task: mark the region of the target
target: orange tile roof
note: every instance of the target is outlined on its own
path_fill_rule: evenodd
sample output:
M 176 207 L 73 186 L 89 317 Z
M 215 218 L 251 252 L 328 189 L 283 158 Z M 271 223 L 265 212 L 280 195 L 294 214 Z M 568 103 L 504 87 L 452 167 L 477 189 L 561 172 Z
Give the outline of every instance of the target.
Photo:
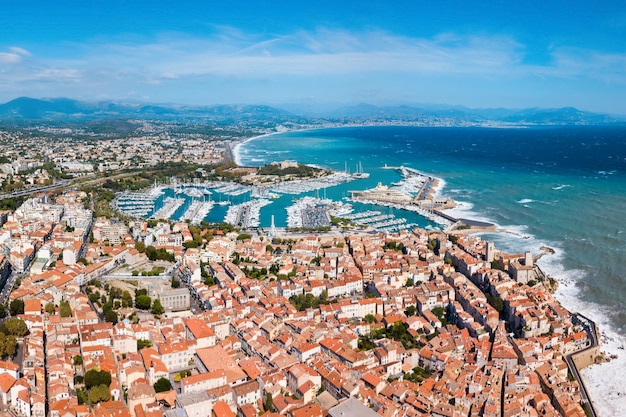
M 235 415 L 230 408 L 226 402 L 222 401 L 218 401 L 213 405 L 213 409 L 212 413 L 216 416 L 214 417 L 235 417 Z
M 8 373 L 4 373 L 0 374 L 0 389 L 4 394 L 8 393 L 11 388 L 15 383 L 16 379 Z

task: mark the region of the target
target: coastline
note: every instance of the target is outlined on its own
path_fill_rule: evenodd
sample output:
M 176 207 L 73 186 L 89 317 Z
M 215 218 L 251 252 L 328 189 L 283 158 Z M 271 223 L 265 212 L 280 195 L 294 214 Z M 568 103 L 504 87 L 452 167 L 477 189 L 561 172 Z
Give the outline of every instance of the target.
M 544 242 L 543 247 L 549 247 L 552 251 L 543 253 L 537 262 L 541 269 L 558 282 L 558 287 L 554 294 L 555 299 L 565 308 L 572 313 L 580 313 L 588 317 L 595 322 L 601 335 L 599 339 L 599 350 L 609 361 L 594 364 L 578 370 L 589 396 L 598 416 L 621 416 L 626 408 L 626 387 L 622 384 L 621 379 L 626 366 L 626 338 L 612 327 L 609 317 L 609 308 L 596 303 L 584 301 L 581 297 L 581 290 L 578 286 L 579 276 L 584 271 L 574 271 L 566 270 L 562 264 L 563 252 L 555 242 L 545 242 L 527 234 L 511 231 L 506 227 L 494 223 L 497 229 L 492 231 L 467 229 L 453 232 L 480 235 L 493 235 L 498 234 L 515 236 L 522 239 L 526 238 L 530 246 L 542 248 L 537 244 Z M 490 220 L 472 211 L 474 204 L 467 202 L 460 202 L 459 207 L 447 210 L 453 212 L 455 216 L 470 216 L 487 221 Z
M 578 312 L 588 317 L 596 323 L 602 335 L 600 339 L 600 351 L 605 353 L 605 356 L 618 355 L 616 359 L 600 364 L 594 364 L 579 371 L 599 416 L 619 416 L 626 407 L 626 389 L 621 383 L 621 375 L 626 368 L 625 338 L 611 324 L 609 307 L 593 302 L 588 302 L 582 299 L 582 291 L 580 285 L 585 281 L 581 278 L 586 272 L 579 270 L 567 270 L 563 264 L 564 252 L 559 242 L 552 241 L 530 234 L 526 225 L 500 225 L 485 217 L 483 213 L 473 211 L 472 197 L 467 197 L 462 201 L 457 201 L 458 207 L 444 210 L 455 217 L 470 218 L 496 224 L 496 230 L 468 230 L 467 233 L 490 236 L 501 235 L 498 239 L 512 242 L 510 246 L 522 251 L 526 249 L 538 253 L 541 246 L 555 248 L 555 254 L 545 254 L 537 262 L 546 273 L 556 279 L 559 284 L 554 297 L 568 310 L 573 313 Z M 439 180 L 433 196 L 442 196 L 445 191 L 447 184 L 442 178 L 432 175 Z M 283 132 L 276 132 L 247 139 L 239 143 L 237 149 L 237 160 L 240 162 L 239 147 L 251 140 L 275 134 L 294 132 L 294 129 Z M 311 131 L 330 128 L 340 128 L 331 126 L 308 129 L 303 129 L 298 131 Z M 341 126 L 346 128 L 357 126 Z M 515 253 L 519 250 L 514 250 L 510 253 Z
M 233 145 L 231 145 L 231 153 L 233 162 L 238 166 L 242 166 L 241 164 L 241 160 L 240 147 L 247 143 L 261 138 L 268 137 L 274 135 L 291 132 L 291 130 L 287 130 L 283 132 L 274 132 L 261 135 L 255 136 L 238 141 Z

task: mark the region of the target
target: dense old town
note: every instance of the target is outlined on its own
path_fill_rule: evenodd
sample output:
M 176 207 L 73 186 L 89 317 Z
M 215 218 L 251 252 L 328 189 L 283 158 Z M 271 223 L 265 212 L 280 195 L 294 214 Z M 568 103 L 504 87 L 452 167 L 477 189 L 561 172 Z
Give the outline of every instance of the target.
M 0 402 L 7 415 L 31 417 L 268 416 L 556 416 L 585 416 L 590 410 L 576 369 L 591 364 L 599 355 L 595 325 L 584 317 L 565 310 L 551 295 L 555 283 L 538 269 L 532 253 L 510 254 L 501 252 L 491 243 L 470 235 L 418 229 L 392 234 L 348 229 L 298 234 L 284 230 L 239 231 L 219 225 L 93 217 L 85 192 L 69 190 L 61 195 L 28 198 L 19 208 L 0 213 L 0 270 L 5 286 L 0 365 Z

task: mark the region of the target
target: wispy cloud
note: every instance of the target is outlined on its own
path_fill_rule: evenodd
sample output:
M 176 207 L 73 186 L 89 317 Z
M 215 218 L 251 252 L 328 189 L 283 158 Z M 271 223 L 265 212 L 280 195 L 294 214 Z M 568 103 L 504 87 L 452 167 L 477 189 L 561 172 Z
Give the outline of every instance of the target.
M 31 56 L 32 54 L 27 50 L 23 48 L 14 46 L 12 47 L 9 48 L 9 49 L 16 54 L 18 54 L 24 56 Z
M 0 52 L 0 64 L 11 65 L 18 64 L 22 61 L 22 57 L 18 54 L 14 53 Z
M 463 36 L 447 33 L 429 39 L 404 37 L 381 31 L 353 32 L 323 29 L 312 32 L 303 31 L 267 39 L 232 29 L 224 31 L 210 38 L 192 38 L 174 34 L 163 36 L 156 41 L 131 44 L 111 43 L 94 46 L 85 50 L 82 64 L 86 68 L 108 68 L 148 75 L 150 79 L 179 79 L 188 76 L 221 76 L 262 77 L 280 75 L 307 77 L 378 72 L 444 76 L 449 75 L 480 77 L 520 77 L 534 75 L 561 77 L 577 76 L 601 79 L 608 77 L 615 82 L 626 82 L 626 74 L 623 63 L 626 55 L 608 55 L 598 52 L 569 49 L 554 50 L 552 63 L 545 66 L 524 64 L 525 46 L 509 36 Z M 594 62 L 602 63 L 599 67 Z
M 531 78 L 544 81 L 585 79 L 626 86 L 626 54 L 614 54 L 563 47 L 550 51 L 551 58 L 546 65 L 530 65 L 525 62 L 526 46 L 511 36 L 486 34 L 463 36 L 453 33 L 443 33 L 430 38 L 413 38 L 379 30 L 357 32 L 322 28 L 273 36 L 262 35 L 230 27 L 218 27 L 210 37 L 193 37 L 178 33 L 163 33 L 154 39 L 128 38 L 95 42 L 63 48 L 69 55 L 44 58 L 18 46 L 10 47 L 0 54 L 0 87 L 27 92 L 31 83 L 58 83 L 58 95 L 63 95 L 63 89 L 83 85 L 92 95 L 137 92 L 147 94 L 151 89 L 174 85 L 188 88 L 199 83 L 214 83 L 222 93 L 232 81 L 253 82 L 271 89 L 291 79 L 290 88 L 299 80 L 304 84 L 357 76 L 363 84 L 359 91 L 385 90 L 396 77 L 414 81 L 414 85 L 403 85 L 402 89 L 419 89 L 420 80 L 461 80 L 470 85 L 475 79 L 486 83 L 495 81 L 502 85 L 510 84 L 512 90 L 518 81 Z
M 503 37 L 483 38 L 479 37 L 463 38 L 447 35 L 432 39 L 413 39 L 376 31 L 363 33 L 355 33 L 321 29 L 315 32 L 299 32 L 291 35 L 258 40 L 253 36 L 246 37 L 240 34 L 234 37 L 218 36 L 211 39 L 184 38 L 162 39 L 158 42 L 135 45 L 108 44 L 98 47 L 98 56 L 87 57 L 92 62 L 118 62 L 127 69 L 148 67 L 158 73 L 175 75 L 179 77 L 187 75 L 270 75 L 281 74 L 307 76 L 373 72 L 377 71 L 396 72 L 475 74 L 487 74 L 506 70 L 520 61 L 523 53 L 523 47 L 512 39 Z

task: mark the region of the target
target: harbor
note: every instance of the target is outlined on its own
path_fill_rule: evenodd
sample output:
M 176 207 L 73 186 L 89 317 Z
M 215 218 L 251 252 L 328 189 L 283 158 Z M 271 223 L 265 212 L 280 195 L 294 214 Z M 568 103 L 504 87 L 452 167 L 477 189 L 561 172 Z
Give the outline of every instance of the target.
M 240 204 L 230 206 L 223 221 L 234 226 L 244 228 L 255 228 L 260 226 L 260 209 L 265 206 L 271 204 L 271 200 L 261 199 L 253 200 Z
M 189 221 L 192 224 L 196 225 L 200 223 L 208 214 L 215 204 L 211 201 L 193 201 L 189 207 L 185 212 L 181 220 Z
M 155 202 L 162 193 L 162 189 L 154 186 L 148 193 L 130 192 L 124 192 L 118 195 L 111 203 L 112 209 L 116 210 L 125 215 L 131 217 L 145 217 L 154 211 Z
M 155 212 L 150 217 L 154 219 L 170 219 L 174 214 L 185 202 L 185 198 L 178 198 L 166 197 L 164 201 L 164 205 L 160 209 Z
M 322 199 L 310 197 L 304 197 L 295 201 L 294 204 L 286 208 L 287 214 L 287 228 L 314 228 L 327 227 L 331 225 L 331 216 L 339 216 L 347 214 L 353 210 L 352 205 L 341 202 L 337 202 L 329 199 Z
M 402 166 L 385 168 L 392 169 L 402 177 L 389 181 L 391 187 L 380 183 L 373 188 L 355 191 L 346 189 L 353 181 L 360 180 L 365 185 L 370 184 L 378 178 L 370 178 L 359 162 L 356 172 L 339 171 L 322 178 L 316 178 L 286 181 L 277 184 L 251 185 L 230 181 L 206 181 L 180 182 L 172 178 L 167 185 L 156 185 L 142 193 L 123 193 L 114 200 L 114 208 L 122 214 L 134 217 L 184 221 L 198 225 L 201 221 L 216 222 L 224 221 L 241 228 L 268 226 L 270 218 L 274 217 L 278 223 L 290 228 L 315 228 L 331 226 L 331 217 L 355 216 L 349 219 L 356 225 L 378 231 L 393 231 L 406 230 L 417 226 L 432 227 L 424 219 L 441 228 L 450 227 L 456 223 L 438 209 L 450 200 L 432 198 L 438 180 L 416 170 Z M 379 210 L 385 206 L 390 212 L 384 213 Z M 431 199 L 420 199 L 425 194 Z M 383 179 L 389 176 L 375 176 Z

